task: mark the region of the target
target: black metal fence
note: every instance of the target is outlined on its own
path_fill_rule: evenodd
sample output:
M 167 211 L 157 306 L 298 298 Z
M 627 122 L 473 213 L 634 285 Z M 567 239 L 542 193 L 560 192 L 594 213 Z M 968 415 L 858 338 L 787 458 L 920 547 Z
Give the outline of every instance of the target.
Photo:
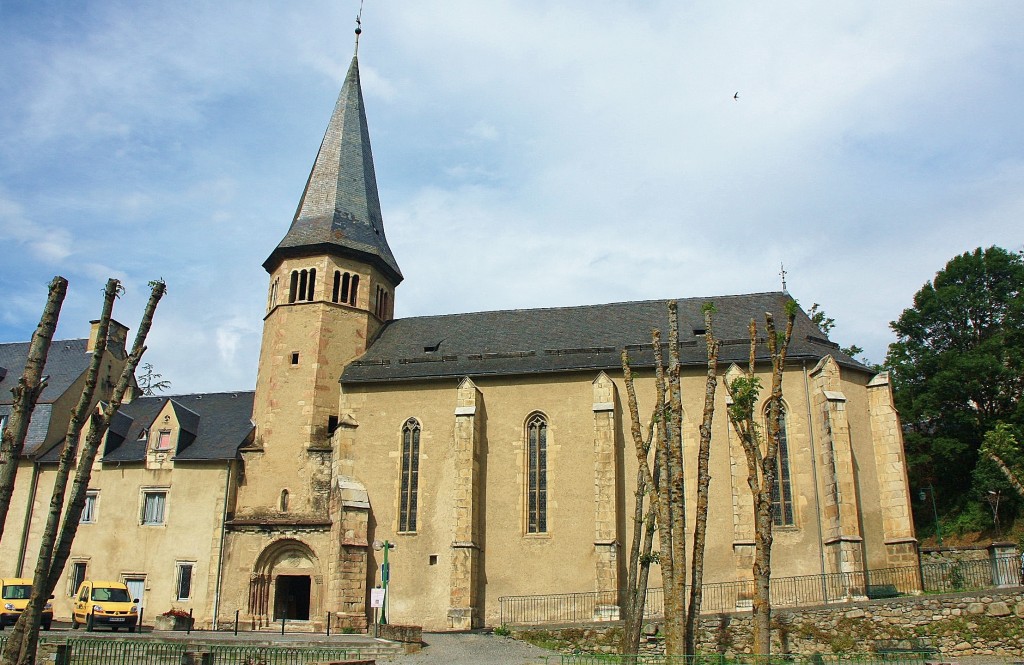
M 317 647 L 305 645 L 300 647 L 276 647 L 245 645 L 205 645 L 157 642 L 153 641 L 72 638 L 67 641 L 67 665 L 180 665 L 186 652 L 208 654 L 214 665 L 305 665 L 313 663 L 359 659 L 368 656 L 357 647 Z M 211 662 L 196 658 L 196 662 Z
M 792 577 L 772 578 L 770 585 L 772 607 L 798 607 L 923 593 L 936 593 L 975 590 L 1021 584 L 1020 571 L 1016 557 L 1001 557 L 979 561 L 958 561 L 924 564 L 919 567 L 906 567 Z M 619 604 L 616 592 L 585 592 L 581 593 L 524 596 L 508 596 L 499 598 L 501 624 L 534 624 L 591 622 L 619 618 Z M 755 587 L 752 580 L 734 582 L 707 584 L 703 587 L 702 613 L 716 613 L 750 610 Z M 662 588 L 649 589 L 644 616 L 662 616 L 664 607 Z

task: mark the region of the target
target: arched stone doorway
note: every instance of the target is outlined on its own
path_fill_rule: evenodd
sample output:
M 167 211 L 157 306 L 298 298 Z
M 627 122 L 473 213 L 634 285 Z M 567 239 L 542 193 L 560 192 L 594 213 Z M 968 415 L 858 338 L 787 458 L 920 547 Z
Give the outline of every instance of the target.
M 323 595 L 323 579 L 318 558 L 309 546 L 295 539 L 281 539 L 267 546 L 257 559 L 250 579 L 249 600 L 249 612 L 258 625 L 263 626 L 282 621 L 307 621 L 320 615 Z

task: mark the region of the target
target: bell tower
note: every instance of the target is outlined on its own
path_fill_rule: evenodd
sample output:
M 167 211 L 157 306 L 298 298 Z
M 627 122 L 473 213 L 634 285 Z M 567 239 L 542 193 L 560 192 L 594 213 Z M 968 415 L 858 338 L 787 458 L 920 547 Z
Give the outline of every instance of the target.
M 354 56 L 288 232 L 263 264 L 270 279 L 254 403 L 255 438 L 251 447 L 242 451 L 245 471 L 238 489 L 236 517 L 267 515 L 284 522 L 317 520 L 327 517 L 330 492 L 330 436 L 337 423 L 341 373 L 345 366 L 365 352 L 368 343 L 392 316 L 394 291 L 403 278 L 384 233 L 359 74 L 358 58 Z

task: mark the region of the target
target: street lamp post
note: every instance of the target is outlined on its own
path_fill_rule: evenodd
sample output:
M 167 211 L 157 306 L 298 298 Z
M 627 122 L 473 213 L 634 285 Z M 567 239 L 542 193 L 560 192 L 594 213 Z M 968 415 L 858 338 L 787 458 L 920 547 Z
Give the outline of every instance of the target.
M 1001 537 L 1001 528 L 998 511 L 999 505 L 1001 498 L 1001 490 L 989 490 L 986 496 L 986 498 L 993 512 L 993 516 L 995 531 L 995 536 L 997 540 Z
M 388 590 L 390 578 L 390 570 L 388 558 L 389 550 L 395 547 L 394 543 L 391 543 L 387 540 L 376 540 L 372 543 L 375 551 L 383 551 L 383 558 L 381 568 L 381 579 L 384 592 L 384 598 L 379 617 L 379 624 L 387 625 L 387 614 L 389 606 L 390 596 Z
M 927 491 L 931 497 L 931 501 L 933 512 L 938 547 L 942 548 L 942 536 L 940 524 L 937 512 L 934 490 L 931 482 L 928 483 Z M 919 497 L 923 502 L 925 499 L 925 494 L 926 490 L 923 487 L 919 492 Z

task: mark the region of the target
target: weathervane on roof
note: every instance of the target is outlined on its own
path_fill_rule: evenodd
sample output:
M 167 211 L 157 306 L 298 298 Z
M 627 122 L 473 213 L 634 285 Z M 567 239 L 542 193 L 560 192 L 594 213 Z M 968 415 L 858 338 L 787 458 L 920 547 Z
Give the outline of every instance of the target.
M 787 284 L 786 279 L 787 271 L 785 271 L 784 264 L 780 262 L 780 275 L 782 279 L 782 288 L 783 292 L 787 292 Z
M 361 26 L 361 16 L 363 8 L 363 0 L 360 0 L 360 6 L 359 11 L 356 18 L 355 39 L 355 55 L 358 55 L 359 39 L 362 31 Z

